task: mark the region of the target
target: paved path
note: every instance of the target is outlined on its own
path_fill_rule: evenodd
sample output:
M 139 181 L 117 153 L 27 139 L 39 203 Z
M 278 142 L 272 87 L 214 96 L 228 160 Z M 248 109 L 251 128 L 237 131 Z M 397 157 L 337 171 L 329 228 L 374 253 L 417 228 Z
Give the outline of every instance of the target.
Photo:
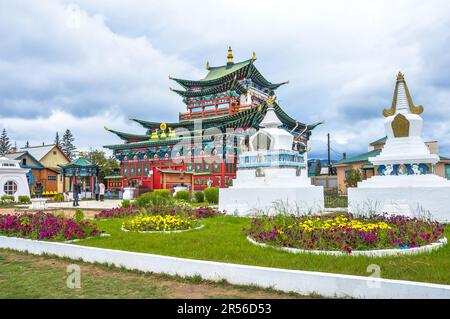
M 88 201 L 79 201 L 80 206 L 76 207 L 83 209 L 83 208 L 90 209 L 105 209 L 114 208 L 119 206 L 121 202 L 121 200 L 106 200 L 102 202 L 100 201 L 90 200 Z M 73 202 L 59 202 L 57 203 L 46 203 L 46 207 L 49 208 L 74 208 L 73 206 Z

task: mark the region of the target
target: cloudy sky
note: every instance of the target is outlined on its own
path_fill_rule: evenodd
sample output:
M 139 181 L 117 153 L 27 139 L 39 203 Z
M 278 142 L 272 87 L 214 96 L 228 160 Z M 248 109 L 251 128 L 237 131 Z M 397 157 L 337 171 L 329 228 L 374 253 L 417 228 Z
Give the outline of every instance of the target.
M 49 1 L 0 0 L 0 129 L 6 128 L 11 139 L 21 146 L 28 140 L 31 144 L 52 143 L 56 131 L 73 130 L 78 148 L 85 149 L 120 142 L 117 137 L 103 130 L 104 126 L 123 131 L 141 133 L 145 130 L 128 120 L 128 116 L 157 121 L 176 121 L 185 108 L 181 98 L 167 88 L 177 85 L 168 79 L 168 75 L 197 80 L 205 75 L 204 64 L 208 60 L 211 66 L 225 64 L 227 47 L 231 44 L 236 61 L 250 58 L 254 50 L 257 55 L 256 67 L 272 82 L 291 81 L 277 91 L 279 102 L 292 117 L 307 123 L 325 120 L 325 124 L 315 130 L 311 140 L 312 156 L 324 157 L 326 153 L 326 133 L 330 132 L 334 159 L 344 152 L 353 155 L 366 150 L 369 142 L 384 136 L 382 109 L 390 106 L 397 71 L 404 72 L 415 104 L 424 105 L 424 139 L 439 141 L 442 155 L 450 155 L 450 1 L 314 1 L 195 1 L 115 1 L 111 0 Z

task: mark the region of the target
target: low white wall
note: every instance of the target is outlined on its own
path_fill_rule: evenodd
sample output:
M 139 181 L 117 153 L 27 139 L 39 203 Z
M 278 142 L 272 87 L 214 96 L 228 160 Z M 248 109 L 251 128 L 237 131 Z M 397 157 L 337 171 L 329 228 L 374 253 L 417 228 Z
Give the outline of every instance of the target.
M 0 236 L 0 248 L 7 248 L 22 251 L 27 251 L 33 254 L 48 254 L 71 258 L 76 260 L 80 258 L 87 262 L 93 262 L 106 263 L 125 268 L 149 272 L 162 273 L 173 275 L 188 276 L 201 275 L 202 278 L 216 281 L 224 279 L 233 284 L 249 285 L 253 284 L 261 287 L 265 287 L 288 292 L 292 291 L 303 294 L 315 293 L 328 297 L 381 298 L 450 298 L 450 286 L 424 283 L 336 274 L 282 269 L 196 260 L 164 256 L 73 245 L 69 244 L 38 241 Z
M 221 188 L 219 191 L 219 210 L 226 210 L 227 214 L 242 216 L 248 216 L 252 215 L 257 211 L 263 212 L 270 215 L 274 214 L 274 202 L 280 202 L 292 209 L 298 208 L 302 213 L 306 213 L 310 212 L 314 213 L 323 211 L 324 207 L 323 186 L 296 187 L 293 185 L 286 185 L 291 187 L 282 188 L 276 187 L 246 188 Z
M 375 209 L 377 213 L 382 213 L 383 206 L 392 202 L 404 202 L 410 206 L 413 216 L 418 214 L 422 210 L 428 211 L 435 220 L 442 221 L 450 221 L 450 187 L 399 187 L 391 188 L 388 187 L 384 188 L 348 188 L 348 208 L 351 213 L 357 213 L 362 209 Z

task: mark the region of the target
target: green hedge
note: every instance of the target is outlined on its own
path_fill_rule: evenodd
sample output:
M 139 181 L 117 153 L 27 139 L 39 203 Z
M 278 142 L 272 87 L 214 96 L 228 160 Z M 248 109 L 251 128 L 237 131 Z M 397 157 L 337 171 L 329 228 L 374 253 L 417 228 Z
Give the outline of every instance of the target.
M 144 208 L 153 206 L 157 206 L 166 205 L 173 201 L 172 197 L 167 196 L 165 192 L 155 192 L 157 191 L 153 192 L 145 193 L 139 196 L 134 202 L 134 206 L 138 207 L 139 208 Z M 170 196 L 170 191 L 169 194 Z
M 179 200 L 183 200 L 184 201 L 189 202 L 191 198 L 191 193 L 189 191 L 185 190 L 181 190 L 177 192 L 174 197 Z
M 196 202 L 199 203 L 204 202 L 205 198 L 205 196 L 203 192 L 201 191 L 197 191 L 199 192 L 195 192 L 194 195 Z
M 213 204 L 217 204 L 219 199 L 219 189 L 216 187 L 209 187 L 204 190 L 204 194 L 207 202 Z
M 153 193 L 158 196 L 166 198 L 170 198 L 171 197 L 171 193 L 170 190 L 164 189 L 156 189 L 158 190 L 154 190 Z
M 22 196 L 18 196 L 18 200 L 19 204 L 30 204 L 31 202 L 30 197 L 25 195 L 20 195 Z

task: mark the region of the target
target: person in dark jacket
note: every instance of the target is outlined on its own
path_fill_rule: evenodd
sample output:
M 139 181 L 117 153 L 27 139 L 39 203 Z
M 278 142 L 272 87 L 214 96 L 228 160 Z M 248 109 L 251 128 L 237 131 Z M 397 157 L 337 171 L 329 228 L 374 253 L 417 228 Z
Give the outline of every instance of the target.
M 74 199 L 73 206 L 80 206 L 78 202 L 79 200 L 79 195 L 81 192 L 81 187 L 80 183 L 77 182 L 74 186 L 73 197 Z

